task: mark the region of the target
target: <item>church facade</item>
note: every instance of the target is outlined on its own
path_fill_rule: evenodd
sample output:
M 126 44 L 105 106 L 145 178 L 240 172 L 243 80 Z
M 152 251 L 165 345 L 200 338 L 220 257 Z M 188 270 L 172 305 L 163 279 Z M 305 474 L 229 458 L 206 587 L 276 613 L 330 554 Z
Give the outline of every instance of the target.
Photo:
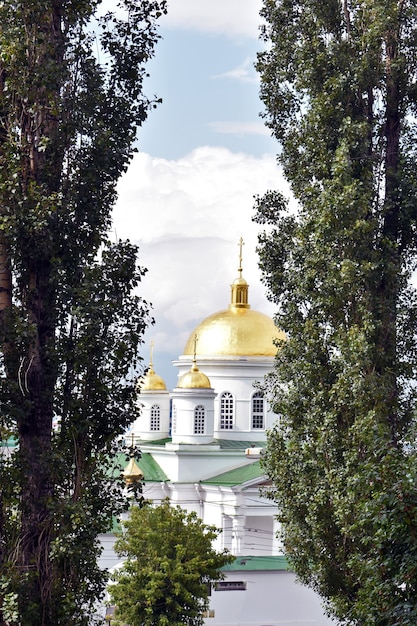
M 214 525 L 222 531 L 217 540 L 217 549 L 227 548 L 236 558 L 234 564 L 226 569 L 226 579 L 212 591 L 209 614 L 206 619 L 207 625 L 250 626 L 277 626 L 281 624 L 326 626 L 329 622 L 323 614 L 319 600 L 314 593 L 298 584 L 288 568 L 278 539 L 275 504 L 262 496 L 262 487 L 268 482 L 259 461 L 266 443 L 266 433 L 276 419 L 260 386 L 265 375 L 272 369 L 277 346 L 285 337 L 268 316 L 251 309 L 249 302 L 248 285 L 242 275 L 241 254 L 238 275 L 232 284 L 229 307 L 206 318 L 191 332 L 182 354 L 173 364 L 178 370 L 178 383 L 170 393 L 161 377 L 153 370 L 152 355 L 148 370 L 140 384 L 138 399 L 141 405 L 141 416 L 133 425 L 131 433 L 142 454 L 138 463 L 144 482 L 144 496 L 156 504 L 167 498 L 187 511 L 195 511 L 206 524 Z

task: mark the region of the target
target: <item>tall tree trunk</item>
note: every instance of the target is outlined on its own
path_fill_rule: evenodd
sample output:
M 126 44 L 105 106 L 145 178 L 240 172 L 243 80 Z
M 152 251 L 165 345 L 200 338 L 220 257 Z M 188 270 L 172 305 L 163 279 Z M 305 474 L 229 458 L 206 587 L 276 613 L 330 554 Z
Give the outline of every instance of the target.
M 25 284 L 21 285 L 23 306 L 26 311 L 30 335 L 27 349 L 19 364 L 18 383 L 26 408 L 18 422 L 19 450 L 21 465 L 21 503 L 22 511 L 19 561 L 26 592 L 20 596 L 20 613 L 23 624 L 45 626 L 54 624 L 50 600 L 52 579 L 50 557 L 50 547 L 52 528 L 50 509 L 53 492 L 51 447 L 54 393 L 57 376 L 55 345 L 56 319 L 56 297 L 48 230 L 50 217 L 45 206 L 45 225 L 39 227 L 39 238 L 33 256 L 29 252 L 25 275 Z M 34 103 L 22 103 L 21 132 L 22 167 L 22 186 L 30 199 L 33 184 L 53 195 L 58 189 L 62 162 L 58 134 L 58 116 L 62 77 L 60 71 L 63 49 L 63 37 L 61 26 L 62 0 L 53 0 L 51 8 L 45 9 L 41 25 L 33 24 L 33 16 L 29 7 L 26 17 L 27 47 L 28 62 L 38 73 L 43 64 L 48 67 L 50 84 L 36 92 Z M 47 150 L 54 153 L 53 167 L 48 163 Z M 43 139 L 47 142 L 46 151 L 42 143 Z
M 21 615 L 24 623 L 39 624 L 52 624 L 52 616 L 45 614 L 51 588 L 50 544 L 51 532 L 50 500 L 53 494 L 51 446 L 54 388 L 57 374 L 53 354 L 55 323 L 51 315 L 54 300 L 50 277 L 50 262 L 47 258 L 31 275 L 27 304 L 34 335 L 27 354 L 22 359 L 19 375 L 19 386 L 26 399 L 28 409 L 18 424 L 20 454 L 22 471 L 21 480 L 21 496 L 22 514 L 20 552 L 20 568 L 25 575 L 26 598 L 21 605 Z M 32 616 L 31 611 L 32 606 L 37 606 L 38 610 Z
M 381 276 L 381 287 L 377 305 L 381 315 L 379 333 L 377 340 L 377 349 L 379 353 L 377 360 L 381 365 L 380 373 L 384 372 L 385 380 L 383 384 L 388 385 L 386 399 L 388 412 L 387 416 L 391 432 L 392 445 L 398 445 L 398 411 L 397 364 L 397 326 L 399 283 L 399 278 L 401 273 L 400 258 L 398 247 L 399 241 L 399 218 L 400 210 L 399 185 L 401 97 L 399 74 L 397 66 L 399 62 L 398 55 L 398 34 L 396 30 L 389 30 L 386 39 L 386 70 L 387 92 L 385 136 L 386 145 L 385 164 L 385 191 L 384 218 L 381 244 L 384 249 L 384 263 Z

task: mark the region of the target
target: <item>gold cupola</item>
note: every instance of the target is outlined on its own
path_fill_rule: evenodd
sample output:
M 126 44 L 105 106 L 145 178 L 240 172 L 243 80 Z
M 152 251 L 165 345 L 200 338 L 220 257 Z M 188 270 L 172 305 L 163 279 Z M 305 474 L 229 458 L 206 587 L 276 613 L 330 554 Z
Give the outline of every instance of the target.
M 125 482 L 128 486 L 136 484 L 143 480 L 144 476 L 142 471 L 137 464 L 134 457 L 134 445 L 135 437 L 132 432 L 131 439 L 131 454 L 130 459 L 128 464 L 121 473 L 123 477 Z
M 238 276 L 231 285 L 231 300 L 227 309 L 215 313 L 206 318 L 193 330 L 184 348 L 184 355 L 193 355 L 194 336 L 198 334 L 198 345 L 196 356 L 202 357 L 237 356 L 275 357 L 277 350 L 274 341 L 285 339 L 285 335 L 274 323 L 272 319 L 263 313 L 251 309 L 248 296 L 249 286 L 242 274 L 242 247 L 244 242 L 241 237 L 239 244 L 239 259 Z
M 211 389 L 211 384 L 209 379 L 204 373 L 200 371 L 196 364 L 194 359 L 192 366 L 190 370 L 181 376 L 181 378 L 179 379 L 177 387 L 183 389 Z
M 150 361 L 148 369 L 145 376 L 143 378 L 139 383 L 139 391 L 166 391 L 166 385 L 162 377 L 156 374 L 153 368 L 153 352 L 154 344 L 155 343 L 151 342 L 150 347 Z
M 193 362 L 191 367 L 189 371 L 183 374 L 180 378 L 178 382 L 177 387 L 181 389 L 211 389 L 211 383 L 208 377 L 204 373 L 200 371 L 196 363 L 196 357 L 197 335 L 194 335 L 193 344 Z
M 135 484 L 143 480 L 144 476 L 142 471 L 137 464 L 134 458 L 132 457 L 129 462 L 125 469 L 122 471 L 122 475 L 126 483 L 126 484 L 130 485 Z

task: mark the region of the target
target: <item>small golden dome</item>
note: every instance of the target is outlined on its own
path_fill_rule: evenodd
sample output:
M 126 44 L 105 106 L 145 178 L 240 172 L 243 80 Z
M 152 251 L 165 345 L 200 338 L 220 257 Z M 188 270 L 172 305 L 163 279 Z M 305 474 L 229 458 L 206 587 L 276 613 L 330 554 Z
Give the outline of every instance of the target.
M 177 387 L 184 389 L 211 389 L 211 384 L 209 379 L 204 373 L 200 371 L 196 364 L 194 359 L 191 369 L 180 377 Z M 195 336 L 193 339 L 195 350 Z
M 143 473 L 133 458 L 131 458 L 128 464 L 122 473 L 124 479 L 127 484 L 133 484 L 138 482 L 144 478 L 144 474 Z
M 160 376 L 156 374 L 151 366 L 150 366 L 143 380 L 139 383 L 139 387 L 140 391 L 148 391 L 167 390 L 166 385 L 164 381 Z
M 154 344 L 151 340 L 150 347 L 150 362 L 148 370 L 144 378 L 140 381 L 139 386 L 139 391 L 159 391 L 161 390 L 166 391 L 166 385 L 164 381 L 160 376 L 156 374 L 153 368 L 153 352 Z

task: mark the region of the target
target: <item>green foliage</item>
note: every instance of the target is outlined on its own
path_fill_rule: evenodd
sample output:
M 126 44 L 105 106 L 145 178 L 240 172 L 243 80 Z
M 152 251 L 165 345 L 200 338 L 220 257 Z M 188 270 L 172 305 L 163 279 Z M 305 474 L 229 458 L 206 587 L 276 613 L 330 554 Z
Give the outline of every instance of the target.
M 204 524 L 194 512 L 188 514 L 179 507 L 173 508 L 166 499 L 161 505 L 155 508 L 149 505 L 131 508 L 130 519 L 124 523 L 126 533 L 117 540 L 115 548 L 119 556 L 127 557 L 122 566 L 114 575 L 114 582 L 108 586 L 112 601 L 117 607 L 117 618 L 133 626 L 198 626 L 204 623 L 202 614 L 209 606 L 208 596 L 210 584 L 224 578 L 220 568 L 233 560 L 232 556 L 225 551 L 218 553 L 212 548 L 212 543 L 219 533 L 218 529 Z
M 137 265 L 138 248 L 128 242 L 110 243 L 108 236 L 118 180 L 132 158 L 137 132 L 155 103 L 143 96 L 143 78 L 158 39 L 156 21 L 166 10 L 166 1 L 121 0 L 110 11 L 102 12 L 99 0 L 45 2 L 41 0 L 5 0 L 0 6 L 0 434 L 3 441 L 13 435 L 18 445 L 12 456 L 0 458 L 0 622 L 6 624 L 57 625 L 90 623 L 97 599 L 103 592 L 106 575 L 97 568 L 98 535 L 108 529 L 111 519 L 128 506 L 119 467 L 114 467 L 114 456 L 127 451 L 119 437 L 138 414 L 134 381 L 141 367 L 140 346 L 145 328 L 151 321 L 148 304 L 137 295 L 145 270 Z
M 417 299 L 411 276 L 416 267 L 417 179 L 415 174 L 417 47 L 416 33 L 417 9 L 412 2 L 354 0 L 350 2 L 265 0 L 263 12 L 266 22 L 262 36 L 271 44 L 258 58 L 266 122 L 280 143 L 279 159 L 296 199 L 297 209 L 289 209 L 280 192 L 270 192 L 257 200 L 257 221 L 266 227 L 260 238 L 260 263 L 269 295 L 278 307 L 277 322 L 288 335 L 277 356 L 276 367 L 267 383 L 279 420 L 269 436 L 265 465 L 273 484 L 268 495 L 277 501 L 286 550 L 299 577 L 321 594 L 330 613 L 346 624 L 387 626 L 416 623 L 417 549 L 415 404 Z

